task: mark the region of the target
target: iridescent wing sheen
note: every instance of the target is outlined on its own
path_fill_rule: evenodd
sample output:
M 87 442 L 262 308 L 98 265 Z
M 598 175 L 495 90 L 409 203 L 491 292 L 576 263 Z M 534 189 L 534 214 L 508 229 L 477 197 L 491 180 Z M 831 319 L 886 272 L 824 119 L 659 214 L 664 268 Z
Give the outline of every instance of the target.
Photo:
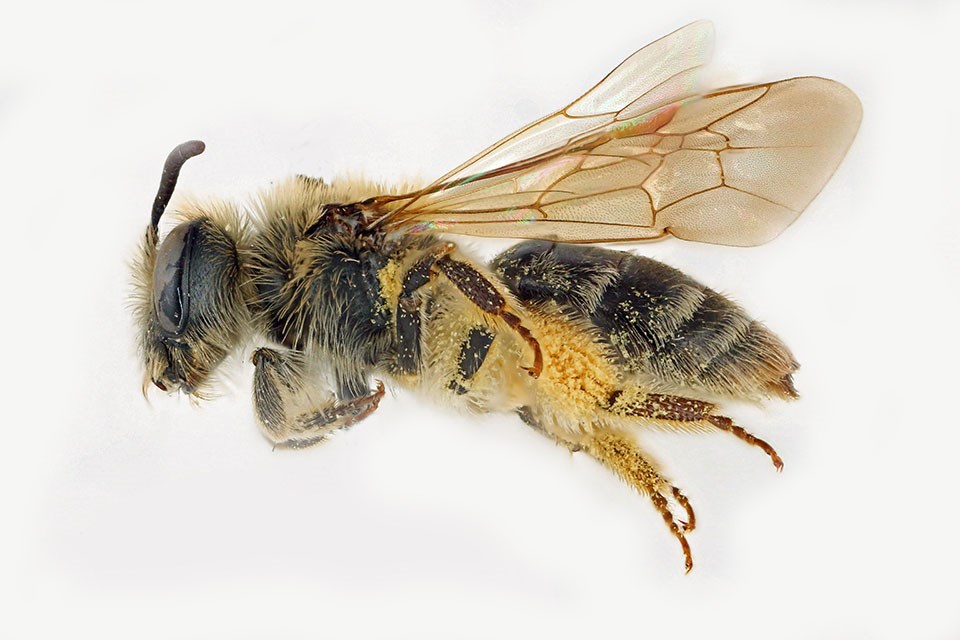
M 695 71 L 705 62 L 712 31 L 708 23 L 693 23 L 635 53 L 596 86 L 566 108 L 513 134 L 417 193 L 374 200 L 374 226 L 416 233 L 438 231 L 483 236 L 551 239 L 568 243 L 651 239 L 669 234 L 685 239 L 731 245 L 758 245 L 776 236 L 794 220 L 826 183 L 848 148 L 859 126 L 861 112 L 858 98 L 843 85 L 823 78 L 798 78 L 767 84 L 728 88 L 700 97 L 692 95 Z

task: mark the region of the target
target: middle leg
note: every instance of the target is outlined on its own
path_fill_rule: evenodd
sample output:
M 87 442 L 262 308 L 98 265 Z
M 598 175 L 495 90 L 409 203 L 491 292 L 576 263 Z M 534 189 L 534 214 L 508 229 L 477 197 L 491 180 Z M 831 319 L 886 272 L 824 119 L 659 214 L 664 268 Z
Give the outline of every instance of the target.
M 414 264 L 404 276 L 396 311 L 397 338 L 399 347 L 398 368 L 401 373 L 412 374 L 418 372 L 421 365 L 420 322 L 421 324 L 419 290 L 441 273 L 451 282 L 464 297 L 488 315 L 499 318 L 526 341 L 533 351 L 534 361 L 531 367 L 524 367 L 535 379 L 542 372 L 542 354 L 539 342 L 517 316 L 508 309 L 507 301 L 486 277 L 467 263 L 451 259 L 448 255 L 456 248 L 452 243 L 446 243 Z
M 542 352 L 539 342 L 517 316 L 509 311 L 507 301 L 487 278 L 467 263 L 454 260 L 445 255 L 436 261 L 435 265 L 458 290 L 469 300 L 487 314 L 501 319 L 531 347 L 534 357 L 532 366 L 523 368 L 534 378 L 539 377 L 543 365 Z

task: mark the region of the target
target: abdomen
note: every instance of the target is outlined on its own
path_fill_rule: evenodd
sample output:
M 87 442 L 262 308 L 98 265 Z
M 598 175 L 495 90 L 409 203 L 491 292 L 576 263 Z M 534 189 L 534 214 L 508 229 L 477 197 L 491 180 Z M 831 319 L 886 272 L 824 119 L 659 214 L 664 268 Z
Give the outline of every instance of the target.
M 791 376 L 798 366 L 786 345 L 773 333 L 730 300 L 671 267 L 648 258 L 595 247 L 530 240 L 512 247 L 492 261 L 492 268 L 521 303 L 532 312 L 564 314 L 569 320 L 590 326 L 620 368 L 643 379 L 654 389 L 753 399 L 773 396 L 787 398 L 796 397 Z

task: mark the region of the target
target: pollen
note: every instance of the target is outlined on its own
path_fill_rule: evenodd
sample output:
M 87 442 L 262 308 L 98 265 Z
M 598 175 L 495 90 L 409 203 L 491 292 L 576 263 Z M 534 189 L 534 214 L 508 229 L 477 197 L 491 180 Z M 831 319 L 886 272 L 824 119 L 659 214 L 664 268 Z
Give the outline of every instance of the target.
M 619 376 L 604 352 L 604 347 L 587 331 L 557 318 L 539 318 L 535 332 L 540 343 L 544 359 L 544 370 L 539 384 L 547 388 L 552 397 L 571 402 L 584 408 L 602 406 L 618 386 Z
M 390 260 L 376 273 L 380 284 L 382 298 L 387 301 L 388 305 L 393 306 L 399 298 L 401 290 L 400 266 L 398 260 Z

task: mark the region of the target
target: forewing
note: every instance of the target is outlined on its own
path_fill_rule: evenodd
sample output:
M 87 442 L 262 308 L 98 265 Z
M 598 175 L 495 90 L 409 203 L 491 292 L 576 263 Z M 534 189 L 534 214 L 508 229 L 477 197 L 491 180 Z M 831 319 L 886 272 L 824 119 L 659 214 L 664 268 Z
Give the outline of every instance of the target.
M 495 170 L 535 158 L 554 151 L 564 144 L 606 127 L 613 122 L 652 112 L 660 107 L 698 94 L 697 77 L 699 70 L 710 58 L 713 40 L 712 23 L 700 21 L 685 26 L 635 52 L 586 93 L 565 108 L 530 124 L 493 145 L 449 172 L 421 191 L 393 204 L 386 218 L 394 218 L 399 211 L 419 207 L 423 197 L 441 190 L 448 193 L 458 185 L 471 183 Z
M 754 245 L 770 240 L 791 223 L 825 184 L 848 148 L 860 123 L 859 100 L 843 85 L 821 78 L 799 78 L 768 84 L 724 89 L 702 97 L 695 96 L 696 74 L 709 57 L 713 27 L 700 21 L 687 26 L 639 50 L 575 102 L 507 137 L 420 191 L 402 196 L 385 196 L 370 202 L 369 224 L 388 230 L 415 232 L 440 231 L 485 236 L 553 239 L 569 243 L 648 239 L 670 234 L 686 239 L 733 245 Z
M 859 100 L 847 87 L 825 78 L 805 77 L 761 85 L 727 88 L 699 98 L 678 101 L 629 118 L 617 116 L 572 140 L 566 140 L 550 152 L 421 193 L 401 210 L 402 225 L 415 232 L 433 230 L 484 236 L 552 239 L 569 243 L 650 239 L 669 234 L 689 240 L 743 246 L 759 244 L 774 238 L 794 220 L 823 187 L 843 157 L 858 128 L 861 115 Z
M 618 66 L 588 92 L 560 111 L 531 124 L 492 146 L 439 179 L 437 183 L 455 184 L 460 181 L 470 181 L 485 173 L 538 155 L 556 148 L 559 142 L 576 139 L 615 120 L 623 120 L 651 112 L 660 107 L 698 94 L 697 77 L 701 67 L 710 60 L 713 41 L 712 23 L 700 21 L 685 26 L 637 51 Z

